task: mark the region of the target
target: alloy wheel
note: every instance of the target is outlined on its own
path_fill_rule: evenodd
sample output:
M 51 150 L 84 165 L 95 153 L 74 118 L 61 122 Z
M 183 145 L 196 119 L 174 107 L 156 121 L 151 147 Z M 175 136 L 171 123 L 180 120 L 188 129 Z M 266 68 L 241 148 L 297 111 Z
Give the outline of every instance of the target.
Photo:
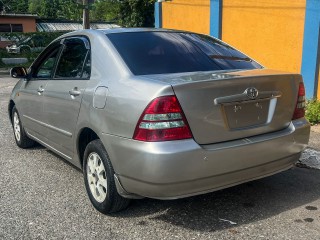
M 86 170 L 87 174 L 87 178 L 91 193 L 95 200 L 100 203 L 104 201 L 106 199 L 107 193 L 107 184 L 106 171 L 103 163 L 100 157 L 97 153 L 93 152 L 88 156 L 87 163 L 87 168 Z
M 20 121 L 19 117 L 17 113 L 18 112 L 14 112 L 14 114 L 13 123 L 15 136 L 17 141 L 19 142 L 21 138 L 21 134 Z

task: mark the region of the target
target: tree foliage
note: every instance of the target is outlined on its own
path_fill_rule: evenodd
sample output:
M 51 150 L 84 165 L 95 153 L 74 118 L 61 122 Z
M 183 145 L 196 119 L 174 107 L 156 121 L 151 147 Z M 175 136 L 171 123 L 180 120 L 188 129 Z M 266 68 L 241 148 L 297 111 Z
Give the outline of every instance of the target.
M 90 13 L 90 18 L 95 20 L 98 21 L 116 21 L 118 17 L 120 6 L 120 2 L 117 0 L 96 0 L 94 4 L 92 5 L 92 9 Z
M 5 12 L 14 13 L 27 13 L 28 9 L 28 0 L 0 0 L 1 6 L 2 7 L 1 11 Z
M 123 0 L 120 5 L 119 13 L 118 18 L 119 16 L 119 24 L 126 27 L 153 27 L 154 25 L 154 0 Z
M 81 18 L 81 9 L 80 9 L 78 4 L 73 0 L 29 0 L 29 12 L 35 14 L 39 15 L 39 16 L 44 18 L 59 19 L 80 20 Z

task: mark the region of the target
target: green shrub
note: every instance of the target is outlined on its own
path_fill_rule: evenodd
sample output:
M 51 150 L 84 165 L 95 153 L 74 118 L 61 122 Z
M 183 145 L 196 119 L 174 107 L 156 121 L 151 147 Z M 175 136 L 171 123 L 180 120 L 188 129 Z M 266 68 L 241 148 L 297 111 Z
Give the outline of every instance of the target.
M 315 124 L 320 123 L 320 101 L 315 99 L 313 99 L 308 101 L 307 100 L 306 107 L 306 117 L 311 124 Z

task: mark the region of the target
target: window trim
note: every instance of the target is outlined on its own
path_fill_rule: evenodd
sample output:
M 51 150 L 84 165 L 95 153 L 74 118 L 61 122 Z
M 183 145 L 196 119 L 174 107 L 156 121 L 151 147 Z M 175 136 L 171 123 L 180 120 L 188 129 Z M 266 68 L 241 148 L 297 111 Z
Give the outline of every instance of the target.
M 91 48 L 90 41 L 87 37 L 83 35 L 78 35 L 80 36 L 74 36 L 63 38 L 60 42 L 62 45 L 59 56 L 55 64 L 54 70 L 50 80 L 60 81 L 63 80 L 90 80 L 91 76 L 91 64 L 90 67 L 90 74 L 88 78 L 82 78 L 84 66 L 88 58 L 89 53 L 90 55 L 90 59 L 92 59 L 91 56 Z M 58 64 L 62 55 L 62 53 L 66 46 L 67 41 L 73 39 L 80 39 L 84 44 L 84 45 L 87 50 L 86 56 L 85 56 L 81 72 L 81 77 L 79 78 L 78 76 L 77 78 L 73 77 L 56 78 L 55 76 Z
M 29 81 L 52 80 L 58 81 L 63 80 L 90 80 L 91 76 L 92 64 L 90 67 L 90 74 L 88 78 L 54 78 L 56 71 L 57 65 L 60 60 L 62 53 L 63 50 L 66 45 L 63 43 L 70 39 L 77 38 L 77 39 L 81 39 L 84 43 L 85 46 L 88 51 L 87 51 L 84 63 L 85 64 L 90 53 L 90 58 L 92 63 L 92 56 L 91 45 L 90 41 L 88 37 L 84 35 L 75 35 L 68 37 L 60 38 L 51 43 L 38 57 L 35 61 L 30 68 L 30 73 L 29 71 L 30 79 Z M 33 76 L 33 74 L 43 61 L 51 52 L 52 48 L 55 48 L 55 44 L 56 45 L 60 48 L 56 59 L 54 65 L 53 70 L 50 77 L 48 78 L 37 78 Z M 83 70 L 84 66 L 83 64 L 81 76 L 83 75 Z

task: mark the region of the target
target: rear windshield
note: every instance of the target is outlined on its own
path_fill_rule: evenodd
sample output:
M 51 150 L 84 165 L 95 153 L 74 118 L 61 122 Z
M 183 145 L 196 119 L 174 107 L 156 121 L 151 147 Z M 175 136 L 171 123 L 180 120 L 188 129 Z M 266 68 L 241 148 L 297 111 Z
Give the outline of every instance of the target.
M 209 36 L 192 33 L 178 32 L 129 32 L 127 33 L 121 33 L 107 34 L 107 36 L 116 48 L 134 75 L 140 75 L 174 73 L 218 70 L 247 69 L 263 68 L 259 64 L 245 55 L 233 48 Z

